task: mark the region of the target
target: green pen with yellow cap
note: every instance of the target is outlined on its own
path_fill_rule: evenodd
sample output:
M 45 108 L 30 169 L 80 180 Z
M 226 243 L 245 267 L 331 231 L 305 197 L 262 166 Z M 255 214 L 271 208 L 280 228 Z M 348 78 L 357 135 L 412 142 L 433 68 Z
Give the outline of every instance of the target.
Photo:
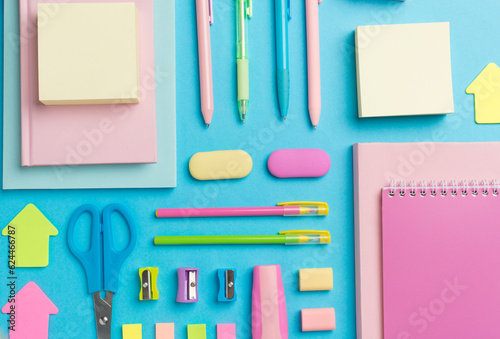
M 219 235 L 197 236 L 158 236 L 154 238 L 154 245 L 249 245 L 247 244 L 256 245 L 260 244 L 263 245 L 325 245 L 331 243 L 331 237 L 329 231 L 305 230 L 297 230 L 295 231 L 285 231 L 281 232 L 277 235 Z
M 186 217 L 225 217 L 248 216 L 326 216 L 329 212 L 328 204 L 324 202 L 295 201 L 291 202 L 278 203 L 277 206 L 265 207 L 232 207 L 210 208 L 178 208 L 158 209 L 155 215 L 159 218 Z

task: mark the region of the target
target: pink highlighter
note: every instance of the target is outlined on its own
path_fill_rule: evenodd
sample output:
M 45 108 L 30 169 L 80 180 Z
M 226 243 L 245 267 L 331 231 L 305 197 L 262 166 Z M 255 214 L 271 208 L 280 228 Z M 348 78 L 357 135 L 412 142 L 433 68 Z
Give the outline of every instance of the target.
M 286 304 L 280 265 L 266 265 L 264 266 L 255 266 L 254 269 L 252 299 L 252 339 L 288 339 L 288 328 Z

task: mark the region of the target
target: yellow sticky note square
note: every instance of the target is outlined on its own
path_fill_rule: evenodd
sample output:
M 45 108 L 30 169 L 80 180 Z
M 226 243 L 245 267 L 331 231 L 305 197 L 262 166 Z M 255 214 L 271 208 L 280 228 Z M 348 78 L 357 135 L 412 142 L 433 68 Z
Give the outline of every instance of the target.
M 38 52 L 39 100 L 46 105 L 134 103 L 139 103 L 139 71 L 137 7 L 135 3 L 56 3 L 38 3 Z
M 142 339 L 142 324 L 126 324 L 122 325 L 122 333 L 123 339 Z

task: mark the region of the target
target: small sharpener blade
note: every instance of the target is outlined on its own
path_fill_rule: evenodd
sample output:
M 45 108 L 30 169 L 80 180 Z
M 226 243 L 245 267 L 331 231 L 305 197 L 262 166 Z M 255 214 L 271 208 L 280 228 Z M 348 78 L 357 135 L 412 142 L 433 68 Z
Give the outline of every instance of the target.
M 234 295 L 234 270 L 226 270 L 225 275 L 225 279 L 226 291 L 225 293 L 226 299 L 230 300 L 233 299 Z
M 151 298 L 151 272 L 148 270 L 144 270 L 142 273 L 142 287 L 141 285 L 142 291 L 142 299 L 145 300 L 150 300 Z
M 196 271 L 189 271 L 188 276 L 188 298 L 189 300 L 193 300 L 197 299 L 197 282 Z

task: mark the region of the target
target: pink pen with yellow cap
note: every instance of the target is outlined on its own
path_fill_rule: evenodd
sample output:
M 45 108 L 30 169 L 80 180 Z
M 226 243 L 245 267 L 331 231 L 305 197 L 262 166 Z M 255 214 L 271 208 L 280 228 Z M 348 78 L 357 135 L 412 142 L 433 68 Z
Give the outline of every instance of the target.
M 224 217 L 247 216 L 326 216 L 329 212 L 329 208 L 327 202 L 316 202 L 297 201 L 293 202 L 278 203 L 277 206 L 265 207 L 245 207 L 201 208 L 179 208 L 159 209 L 155 212 L 158 218 L 189 217 Z

